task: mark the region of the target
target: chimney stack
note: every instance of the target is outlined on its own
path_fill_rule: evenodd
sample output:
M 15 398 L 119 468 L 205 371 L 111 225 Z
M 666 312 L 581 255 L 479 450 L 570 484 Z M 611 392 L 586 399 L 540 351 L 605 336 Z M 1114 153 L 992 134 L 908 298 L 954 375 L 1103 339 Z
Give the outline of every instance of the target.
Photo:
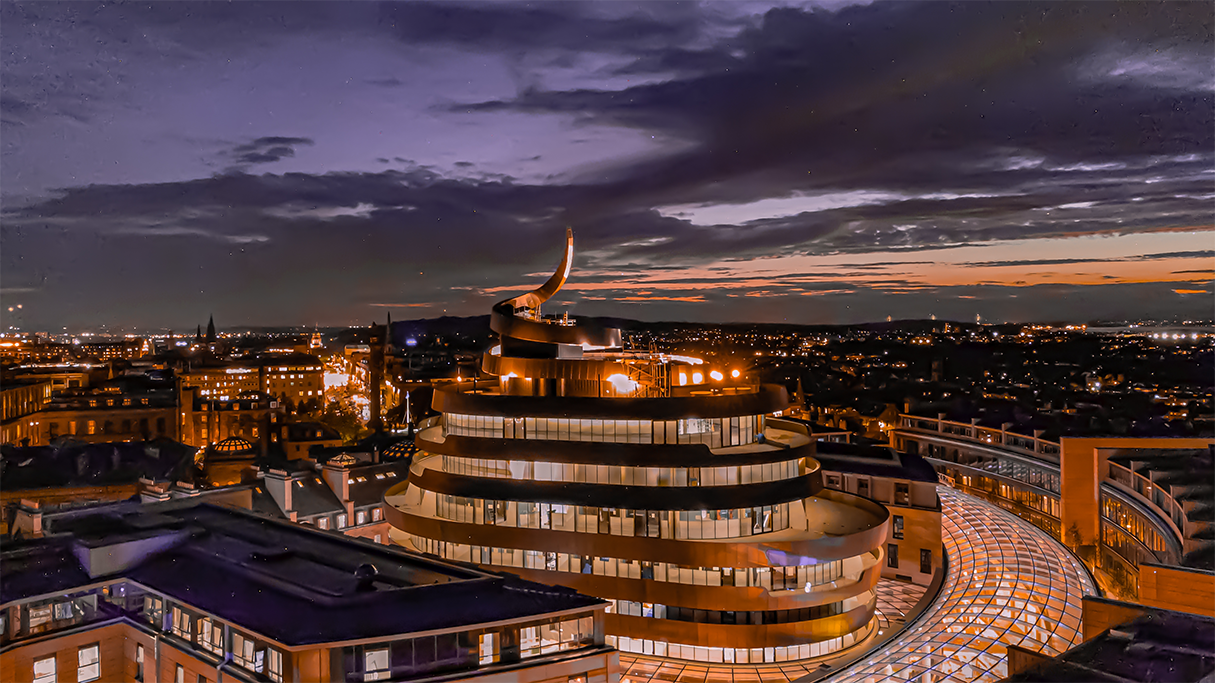
M 265 476 L 263 480 L 268 491 L 285 515 L 293 522 L 297 522 L 297 513 L 293 508 L 292 493 L 293 477 L 285 471 L 272 468 Z

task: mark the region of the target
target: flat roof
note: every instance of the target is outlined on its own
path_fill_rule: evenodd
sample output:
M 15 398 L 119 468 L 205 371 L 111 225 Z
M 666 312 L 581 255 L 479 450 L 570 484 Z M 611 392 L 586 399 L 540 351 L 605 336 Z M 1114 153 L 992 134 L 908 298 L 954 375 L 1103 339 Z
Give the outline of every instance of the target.
M 820 463 L 823 471 L 849 473 L 935 483 L 939 481 L 938 474 L 932 466 L 919 455 L 899 452 L 890 447 L 826 441 L 816 441 L 813 457 Z
M 547 613 L 595 609 L 605 602 L 569 589 L 525 581 L 505 573 L 490 572 L 328 532 L 256 516 L 251 513 L 183 500 L 147 505 L 133 513 L 96 516 L 88 521 L 62 525 L 67 534 L 5 547 L 2 555 L 5 569 L 0 590 L 4 602 L 69 592 L 76 587 L 124 577 L 224 620 L 290 646 L 368 639 L 389 639 L 421 632 L 470 628 L 483 623 L 544 617 Z M 186 539 L 117 574 L 90 579 L 73 554 L 74 547 L 100 548 L 113 541 L 146 538 L 171 531 L 184 534 Z M 374 574 L 360 579 L 356 572 L 369 573 L 366 564 L 375 568 Z
M 1076 681 L 1134 681 L 1166 683 L 1205 680 L 1215 672 L 1215 619 L 1192 614 L 1147 608 L 1146 613 L 1128 623 L 1112 628 L 1052 659 L 1006 679 L 1013 682 L 1046 681 L 1062 683 Z

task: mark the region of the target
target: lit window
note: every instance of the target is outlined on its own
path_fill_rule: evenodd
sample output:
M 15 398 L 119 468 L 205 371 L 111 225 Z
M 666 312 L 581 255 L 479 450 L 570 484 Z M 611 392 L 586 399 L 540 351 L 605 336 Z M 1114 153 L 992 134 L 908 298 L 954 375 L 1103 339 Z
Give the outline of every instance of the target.
M 234 633 L 232 639 L 233 639 L 232 650 L 233 658 L 242 666 L 247 669 L 253 669 L 254 663 L 254 650 L 255 642 L 238 633 Z
M 282 683 L 282 653 L 273 649 L 269 649 L 269 663 L 268 672 L 271 679 L 277 683 Z
M 377 507 L 378 508 L 373 508 L 372 513 L 372 521 L 380 521 L 382 518 L 382 509 Z
M 499 650 L 497 633 L 485 633 L 480 635 L 479 640 L 479 664 L 484 665 L 496 663 L 499 659 Z
M 387 648 L 382 648 L 373 650 L 366 650 L 364 654 L 364 681 L 386 680 L 390 677 L 389 656 L 389 652 Z
M 78 672 L 77 677 L 78 683 L 97 680 L 100 676 L 99 649 L 99 643 L 78 648 Z
M 356 512 L 356 525 L 361 525 L 366 523 L 366 511 L 360 510 Z
M 184 667 L 180 664 L 175 665 L 175 677 L 174 679 L 175 683 L 184 683 L 185 678 L 184 673 Z
M 73 615 L 72 604 L 71 602 L 63 602 L 54 605 L 54 616 L 55 620 L 66 620 L 71 619 Z
M 341 529 L 347 527 L 347 516 L 345 513 L 337 514 L 336 523 L 336 528 Z
M 327 530 L 329 527 L 329 521 L 327 517 L 322 517 L 317 519 L 317 525 L 319 529 Z
M 520 629 L 520 634 L 521 644 L 520 649 L 521 657 L 525 658 L 538 655 L 540 654 L 540 640 L 537 627 L 533 626 Z
M 54 656 L 34 661 L 33 670 L 34 677 L 32 683 L 57 683 L 56 670 L 56 661 Z

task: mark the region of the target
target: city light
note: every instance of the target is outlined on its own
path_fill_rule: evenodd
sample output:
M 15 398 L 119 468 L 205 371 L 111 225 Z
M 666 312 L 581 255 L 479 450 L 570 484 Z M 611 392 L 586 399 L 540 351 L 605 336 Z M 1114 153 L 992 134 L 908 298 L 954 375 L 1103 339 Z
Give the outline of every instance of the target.
M 712 370 L 710 373 L 710 376 L 713 380 L 720 381 L 724 379 L 724 375 L 720 371 L 716 370 Z
M 692 384 L 699 384 L 703 383 L 704 379 L 704 374 L 698 371 L 694 371 L 692 375 Z
M 731 373 L 732 378 L 736 379 L 739 378 L 741 373 L 738 369 L 734 369 Z
M 606 380 L 615 389 L 617 393 L 631 393 L 637 390 L 639 386 L 637 382 L 622 374 L 614 374 L 607 377 Z

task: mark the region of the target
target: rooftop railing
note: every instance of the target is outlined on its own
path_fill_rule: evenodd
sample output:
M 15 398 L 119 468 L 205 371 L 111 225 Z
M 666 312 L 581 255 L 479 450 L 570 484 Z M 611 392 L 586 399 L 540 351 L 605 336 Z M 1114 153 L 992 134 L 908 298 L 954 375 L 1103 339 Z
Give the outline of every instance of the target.
M 943 414 L 936 418 L 900 414 L 900 428 L 939 433 L 985 445 L 998 445 L 1015 452 L 1035 456 L 1057 466 L 1060 443 L 1041 438 L 1042 430 L 1035 430 L 1034 435 L 1030 436 L 1010 431 L 1013 423 L 1005 423 L 1002 428 L 983 427 L 977 424 L 977 419 L 969 423 L 958 422 L 945 419 Z
M 1000 428 L 981 427 L 975 419 L 970 423 L 946 420 L 943 414 L 935 418 L 900 414 L 900 428 L 923 432 L 934 432 L 955 439 L 983 445 L 997 446 L 1012 453 L 1028 456 L 1055 469 L 1059 468 L 1060 443 L 1041 438 L 1042 430 L 1037 430 L 1030 436 L 1010 431 L 1011 423 L 1006 423 Z M 1194 525 L 1187 523 L 1185 507 L 1166 489 L 1128 467 L 1110 461 L 1105 477 L 1134 493 L 1173 526 L 1172 532 L 1179 539 L 1185 539 Z M 1009 475 L 1002 466 L 999 473 Z

